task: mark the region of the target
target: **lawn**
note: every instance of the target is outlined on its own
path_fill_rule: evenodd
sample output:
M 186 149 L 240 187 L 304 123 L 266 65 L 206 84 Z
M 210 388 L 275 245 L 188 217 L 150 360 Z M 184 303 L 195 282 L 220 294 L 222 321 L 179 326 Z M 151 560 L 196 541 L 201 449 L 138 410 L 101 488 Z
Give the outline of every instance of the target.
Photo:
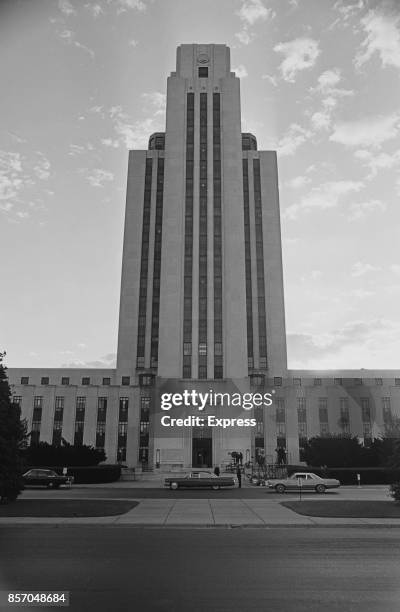
M 59 517 L 64 518 L 91 517 L 114 516 L 124 514 L 136 506 L 139 502 L 127 500 L 97 500 L 93 499 L 87 500 L 63 500 L 45 499 L 41 500 L 37 499 L 17 499 L 15 502 L 4 505 L 0 505 L 0 517 Z
M 386 501 L 334 500 L 324 501 L 295 501 L 281 502 L 282 505 L 294 511 L 299 514 L 307 516 L 337 518 L 400 518 L 400 504 L 390 500 Z

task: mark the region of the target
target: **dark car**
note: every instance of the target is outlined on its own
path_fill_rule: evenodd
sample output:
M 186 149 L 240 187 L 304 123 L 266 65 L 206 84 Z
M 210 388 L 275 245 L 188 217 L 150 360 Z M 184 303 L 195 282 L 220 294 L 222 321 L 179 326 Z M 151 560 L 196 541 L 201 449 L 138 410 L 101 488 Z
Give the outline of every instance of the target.
M 62 475 L 58 475 L 55 471 L 48 469 L 38 469 L 32 469 L 26 472 L 23 476 L 24 481 L 25 485 L 33 485 L 46 486 L 49 488 L 57 488 L 61 485 L 72 485 L 73 478 L 69 476 Z
M 235 486 L 237 482 L 236 477 L 221 477 L 207 471 L 194 471 L 189 473 L 179 475 L 172 477 L 165 478 L 164 485 L 172 489 L 184 488 L 210 488 L 217 490 L 222 487 Z

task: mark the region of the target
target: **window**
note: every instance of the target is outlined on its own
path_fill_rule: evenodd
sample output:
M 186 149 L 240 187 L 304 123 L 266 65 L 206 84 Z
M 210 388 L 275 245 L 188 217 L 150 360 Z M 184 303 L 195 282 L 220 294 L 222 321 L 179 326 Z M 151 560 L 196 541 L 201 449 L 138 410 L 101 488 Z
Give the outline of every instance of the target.
M 130 376 L 122 376 L 122 385 L 125 386 L 129 386 L 130 384 Z
M 90 385 L 90 377 L 83 377 L 82 379 L 82 383 L 83 387 L 85 385 Z
M 354 384 L 355 386 L 359 386 L 363 384 L 362 379 L 363 378 L 354 378 Z
M 70 378 L 68 377 L 62 377 L 61 382 L 61 384 L 66 386 L 70 384 Z
M 105 441 L 106 424 L 107 404 L 107 397 L 99 397 L 98 400 L 97 421 L 96 428 L 96 449 L 104 449 Z
M 301 378 L 293 378 L 293 385 L 296 386 L 301 386 Z
M 143 374 L 139 376 L 139 385 L 144 387 L 147 386 L 152 386 L 154 382 L 154 376 L 150 374 L 151 375 L 145 374 Z
M 342 385 L 342 378 L 334 378 L 334 384 L 337 385 Z
M 375 385 L 380 386 L 384 385 L 383 384 L 383 379 L 381 378 L 375 378 Z
M 75 422 L 74 445 L 78 446 L 83 444 L 84 423 L 85 417 L 86 397 L 80 396 L 76 398 Z
M 208 67 L 199 67 L 198 70 L 198 74 L 199 78 L 208 78 Z
M 199 355 L 207 355 L 207 344 L 205 343 L 199 343 Z
M 143 396 L 139 399 L 141 400 L 140 409 L 139 441 L 139 460 L 142 464 L 142 466 L 148 465 L 149 455 L 149 420 L 151 400 L 150 397 Z
M 340 408 L 339 427 L 341 428 L 342 432 L 347 434 L 350 433 L 350 418 L 349 413 L 348 398 L 340 398 Z
M 322 379 L 320 378 L 314 378 L 314 386 L 321 386 L 322 384 Z
M 62 432 L 63 419 L 64 407 L 64 396 L 56 396 L 55 401 L 55 407 L 54 416 L 53 429 L 52 444 L 55 446 L 61 446 Z
M 110 385 L 111 381 L 112 380 L 108 377 L 104 377 L 106 378 L 103 378 L 102 382 L 103 386 L 105 386 Z
M 21 377 L 21 385 L 28 385 L 29 383 L 29 377 L 23 376 L 25 377 Z
M 395 383 L 396 386 L 400 386 L 400 378 L 396 378 L 394 379 Z
M 361 405 L 362 419 L 363 423 L 368 422 L 370 422 L 371 418 L 369 400 L 369 398 L 361 398 Z
M 274 386 L 282 386 L 282 377 L 274 377 Z
M 22 403 L 22 396 L 13 396 L 12 399 L 12 403 L 15 405 L 20 407 L 21 409 Z
M 42 377 L 41 380 L 41 385 L 48 385 L 49 383 L 49 377 Z
M 385 426 L 385 427 L 389 427 L 392 425 L 393 421 L 391 409 L 391 401 L 390 397 L 383 397 L 382 400 L 382 404 L 383 422 Z

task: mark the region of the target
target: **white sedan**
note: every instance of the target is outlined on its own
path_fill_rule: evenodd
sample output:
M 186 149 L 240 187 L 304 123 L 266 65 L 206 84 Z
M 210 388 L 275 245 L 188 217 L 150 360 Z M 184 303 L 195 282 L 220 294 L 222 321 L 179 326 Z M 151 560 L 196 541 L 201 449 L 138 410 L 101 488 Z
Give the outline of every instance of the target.
M 314 490 L 318 493 L 323 493 L 328 489 L 340 487 L 340 481 L 328 478 L 323 478 L 311 472 L 296 472 L 287 478 L 279 479 L 270 479 L 266 481 L 266 487 L 273 489 L 278 493 L 283 493 L 287 490 L 298 490 L 300 489 L 306 491 Z

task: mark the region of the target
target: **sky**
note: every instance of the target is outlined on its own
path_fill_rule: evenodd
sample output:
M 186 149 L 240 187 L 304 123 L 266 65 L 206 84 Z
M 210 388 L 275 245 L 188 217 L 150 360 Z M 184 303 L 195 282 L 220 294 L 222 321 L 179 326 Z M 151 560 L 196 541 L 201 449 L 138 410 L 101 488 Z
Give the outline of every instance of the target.
M 387 369 L 400 367 L 400 211 L 400 4 L 394 0 L 137 0 L 9 0 L 0 0 L 0 45 L 2 94 L 0 98 L 0 256 L 2 276 L 0 306 L 0 350 L 6 350 L 8 367 L 111 367 L 115 365 L 128 149 L 146 149 L 149 134 L 165 129 L 166 78 L 175 68 L 176 47 L 182 43 L 224 43 L 231 48 L 232 68 L 241 79 L 242 130 L 255 133 L 260 150 L 278 150 L 288 361 L 289 368 L 364 368 Z

